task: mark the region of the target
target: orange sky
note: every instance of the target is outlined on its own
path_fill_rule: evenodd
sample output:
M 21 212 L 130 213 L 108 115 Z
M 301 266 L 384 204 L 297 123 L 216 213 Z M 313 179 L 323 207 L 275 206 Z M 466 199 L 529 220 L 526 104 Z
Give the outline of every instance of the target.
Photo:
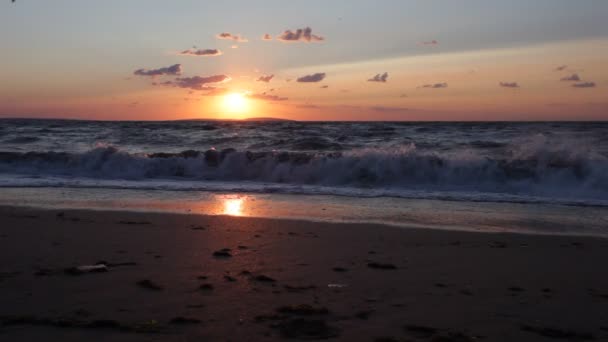
M 258 28 L 256 34 L 244 30 L 224 36 L 219 35 L 224 24 L 218 23 L 213 27 L 201 26 L 204 46 L 193 40 L 187 45 L 162 42 L 161 32 L 141 33 L 135 41 L 104 35 L 101 23 L 91 23 L 90 37 L 97 38 L 96 45 L 77 37 L 71 45 L 52 34 L 37 42 L 36 31 L 44 29 L 31 12 L 42 15 L 38 8 L 26 4 L 1 13 L 26 32 L 4 37 L 8 47 L 0 71 L 7 82 L 0 82 L 0 117 L 56 117 L 119 120 L 165 120 L 191 118 L 237 119 L 252 117 L 273 117 L 303 120 L 608 120 L 608 67 L 608 38 L 593 37 L 499 43 L 508 36 L 496 34 L 496 44 L 487 43 L 461 49 L 440 38 L 455 30 L 453 41 L 460 39 L 458 26 L 448 20 L 443 31 L 428 35 L 428 39 L 415 40 L 404 33 L 401 41 L 366 40 L 359 43 L 377 50 L 402 49 L 401 53 L 386 53 L 356 58 L 339 53 L 358 45 L 345 40 L 343 29 L 317 18 L 310 20 L 323 30 L 313 29 L 290 41 L 303 25 L 272 30 L 272 40 L 263 40 Z M 547 23 L 545 27 L 536 27 L 536 31 L 551 33 L 553 22 L 538 12 L 535 19 Z M 297 82 L 298 78 L 319 73 L 326 76 L 313 82 Z M 391 18 L 387 16 L 387 23 L 370 29 L 389 35 Z M 218 76 L 226 78 L 222 82 L 194 83 L 193 76 L 207 80 Z M 225 97 L 227 93 L 239 102 L 237 110 Z M 186 14 L 168 16 L 168 22 L 177 22 Z M 63 15 L 58 12 L 56 18 L 42 17 L 50 25 Z M 351 31 L 359 23 L 354 19 L 346 24 Z M 357 2 L 353 11 L 353 16 L 364 7 Z M 259 81 L 260 76 L 275 75 L 267 82 Z M 76 23 L 67 23 L 65 29 L 74 31 Z M 135 20 L 126 36 L 137 30 Z M 179 72 L 171 72 L 168 68 L 179 64 Z M 369 82 L 376 76 L 379 81 L 386 72 L 384 82 Z M 133 51 L 129 55 L 117 46 L 128 45 L 124 50 Z M 576 80 L 564 81 L 560 79 L 576 76 Z M 143 54 L 148 57 L 143 59 L 134 58 Z

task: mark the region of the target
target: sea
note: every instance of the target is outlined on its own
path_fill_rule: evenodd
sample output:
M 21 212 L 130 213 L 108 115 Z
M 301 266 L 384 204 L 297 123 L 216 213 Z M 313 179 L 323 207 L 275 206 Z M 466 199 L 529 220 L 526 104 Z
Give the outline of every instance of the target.
M 99 209 L 156 210 L 162 211 L 305 219 L 338 222 L 367 222 L 416 227 L 502 232 L 608 236 L 608 122 L 350 122 L 248 121 L 96 121 L 29 119 L 0 119 L 0 205 L 13 205 Z

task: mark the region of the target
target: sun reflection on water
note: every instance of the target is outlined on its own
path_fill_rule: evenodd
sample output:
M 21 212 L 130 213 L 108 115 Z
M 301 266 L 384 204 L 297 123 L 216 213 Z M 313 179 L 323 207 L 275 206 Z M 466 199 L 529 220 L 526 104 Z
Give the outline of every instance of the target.
M 243 216 L 243 207 L 244 199 L 240 197 L 234 198 L 235 197 L 230 197 L 228 198 L 224 198 L 223 201 L 224 208 L 223 213 L 224 215 L 235 216 Z

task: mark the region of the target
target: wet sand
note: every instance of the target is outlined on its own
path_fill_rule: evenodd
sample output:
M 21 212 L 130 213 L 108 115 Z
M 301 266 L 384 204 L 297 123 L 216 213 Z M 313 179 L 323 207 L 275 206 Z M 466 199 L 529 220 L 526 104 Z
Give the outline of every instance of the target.
M 74 210 L 46 210 L 0 207 L 0 340 L 91 341 L 258 341 L 284 339 L 330 339 L 348 341 L 511 341 L 608 340 L 608 276 L 604 264 L 608 257 L 608 240 L 601 238 L 479 233 L 403 228 L 365 224 L 341 224 L 219 216 Z

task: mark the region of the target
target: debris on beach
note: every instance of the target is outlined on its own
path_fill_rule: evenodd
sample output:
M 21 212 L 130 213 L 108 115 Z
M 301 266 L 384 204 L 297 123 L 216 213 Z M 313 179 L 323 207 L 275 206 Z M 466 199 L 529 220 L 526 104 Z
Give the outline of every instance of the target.
M 65 269 L 65 273 L 71 275 L 80 275 L 88 273 L 95 273 L 108 272 L 109 270 L 106 264 L 96 264 L 94 265 L 86 265 L 74 267 L 72 267 Z
M 272 283 L 276 282 L 276 280 L 268 276 L 261 274 L 260 275 L 254 276 L 252 279 L 259 282 L 265 282 Z
M 387 270 L 394 270 L 398 268 L 393 264 L 387 263 L 371 262 L 367 264 L 368 268 Z
M 172 318 L 169 322 L 169 324 L 182 325 L 194 324 L 198 324 L 202 322 L 199 319 L 186 317 L 180 316 L 179 316 Z
M 199 286 L 200 291 L 201 290 L 206 291 L 210 291 L 214 289 L 214 287 L 213 285 L 209 283 L 206 283 Z
M 136 283 L 139 287 L 143 287 L 142 288 L 154 291 L 159 291 L 163 290 L 163 287 L 148 279 L 144 279 L 139 281 Z
M 231 250 L 232 249 L 227 248 L 223 248 L 223 249 L 216 251 L 213 254 L 214 257 L 219 258 L 227 258 L 232 257 Z

